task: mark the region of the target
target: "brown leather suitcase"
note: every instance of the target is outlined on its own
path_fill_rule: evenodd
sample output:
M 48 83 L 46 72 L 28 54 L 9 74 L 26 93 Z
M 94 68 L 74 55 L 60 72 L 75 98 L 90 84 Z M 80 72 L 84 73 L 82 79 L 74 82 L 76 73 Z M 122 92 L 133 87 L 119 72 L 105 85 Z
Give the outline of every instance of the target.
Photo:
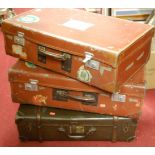
M 95 114 L 91 113 L 86 113 L 77 111 L 67 110 L 52 108 L 43 107 L 28 105 L 20 105 L 19 109 L 16 115 L 16 122 L 18 129 L 20 139 L 25 141 L 28 140 L 37 140 L 41 141 L 48 140 L 101 140 L 110 140 L 114 142 L 117 141 L 132 141 L 135 137 L 135 132 L 137 125 L 137 119 L 132 119 L 132 118 L 112 116 Z
M 66 76 L 53 72 L 23 61 L 18 61 L 9 71 L 9 79 L 11 87 L 12 101 L 19 103 L 27 103 L 41 106 L 45 106 L 61 108 L 75 110 L 105 114 L 120 116 L 137 117 L 141 111 L 142 103 L 143 105 L 144 91 L 145 91 L 144 86 L 144 69 L 142 68 L 136 75 L 138 80 L 142 81 L 137 81 L 135 77 L 125 84 L 120 88 L 119 92 L 115 93 L 109 93 L 90 86 L 77 80 L 72 79 Z
M 118 92 L 121 85 L 137 72 L 139 68 L 145 64 L 149 58 L 150 54 L 150 45 L 154 30 L 152 26 L 120 19 L 87 12 L 82 10 L 74 9 L 33 9 L 33 10 L 26 12 L 11 19 L 5 20 L 2 26 L 2 30 L 4 34 L 6 53 L 41 66 L 54 71 L 79 80 L 95 87 L 111 92 Z

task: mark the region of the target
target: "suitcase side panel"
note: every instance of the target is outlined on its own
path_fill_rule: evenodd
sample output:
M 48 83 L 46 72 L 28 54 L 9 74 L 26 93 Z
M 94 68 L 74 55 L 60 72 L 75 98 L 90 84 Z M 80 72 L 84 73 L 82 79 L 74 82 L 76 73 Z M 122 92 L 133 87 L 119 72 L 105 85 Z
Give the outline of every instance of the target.
M 24 117 L 23 120 L 24 121 L 18 120 L 18 117 L 16 120 L 16 124 L 18 124 L 17 127 L 19 135 L 19 139 L 23 141 L 34 139 L 39 140 L 38 133 L 37 135 L 38 131 L 37 125 L 32 125 L 36 122 L 35 121 L 31 122 L 28 121 L 30 120 L 24 120 Z
M 149 31 L 144 35 L 143 35 L 130 45 L 129 47 L 122 49 L 122 51 L 119 55 L 119 56 L 118 63 L 119 61 L 118 65 L 123 61 L 128 58 L 130 58 L 130 56 L 136 53 L 139 49 L 147 44 L 149 44 L 151 42 L 154 32 L 154 27 L 153 29 Z M 148 53 L 149 55 L 149 52 Z
M 61 108 L 75 110 L 91 112 L 96 113 L 113 115 L 120 116 L 137 117 L 137 113 L 138 115 L 141 111 L 141 108 L 143 104 L 143 100 L 141 97 L 137 97 L 129 95 L 123 95 L 117 96 L 118 94 L 112 96 L 109 94 L 99 94 L 86 92 L 68 91 L 70 90 L 55 89 L 44 87 L 39 88 L 38 91 L 33 91 L 25 90 L 24 88 L 24 84 L 22 83 L 11 83 L 12 100 L 15 102 L 20 103 L 24 102 L 32 104 L 41 106 L 45 106 Z
M 141 47 L 140 46 L 138 51 L 139 52 L 137 52 L 129 57 L 129 59 L 124 61 L 119 65 L 117 74 L 120 74 L 119 75 L 119 76 L 117 75 L 118 84 L 118 86 L 123 83 L 124 83 L 126 78 L 130 75 L 135 75 L 137 70 L 138 70 L 142 67 L 144 67 L 144 66 L 148 60 L 150 55 L 150 47 L 151 43 L 152 42 L 148 41 Z M 145 64 L 144 62 L 145 60 Z
M 141 67 L 128 81 L 124 84 L 130 84 L 130 83 L 134 84 L 135 83 L 136 84 L 141 83 L 145 83 L 145 67 Z
M 25 105 L 21 106 L 19 106 L 19 108 L 16 114 L 15 122 L 17 125 L 17 127 L 19 135 L 19 139 L 24 141 L 25 140 L 29 140 L 31 136 L 32 137 L 35 139 L 38 139 L 38 132 L 39 124 L 37 124 L 37 109 L 39 109 L 34 107 L 34 106 L 25 107 Z
M 144 98 L 146 89 L 145 74 L 144 75 L 145 67 L 143 67 L 135 73 L 133 77 L 128 80 L 128 81 L 121 86 L 119 92 L 122 94 L 130 94 L 130 95 Z
M 101 115 L 101 116 L 93 114 L 88 114 L 88 119 L 87 116 L 82 117 L 81 115 L 79 118 L 79 112 L 74 112 L 73 116 L 71 111 L 71 115 L 69 110 L 63 110 L 58 111 L 53 108 L 43 108 L 30 106 L 36 111 L 37 108 L 38 113 L 33 112 L 30 114 L 20 116 L 20 115 L 19 111 L 21 110 L 23 115 L 25 111 L 26 112 L 29 106 L 25 105 L 21 105 L 20 108 L 16 116 L 16 123 L 18 127 L 20 137 L 25 137 L 25 140 L 101 140 L 122 141 L 126 141 L 130 140 L 135 137 L 135 130 L 137 125 L 137 121 L 135 121 L 129 118 L 123 118 L 114 116 L 107 116 Z M 64 122 L 66 112 L 71 117 Z M 55 115 L 51 116 L 49 115 L 49 111 L 53 111 L 54 112 L 56 111 Z M 28 121 L 31 128 L 31 131 L 27 125 Z M 60 112 L 61 111 L 61 118 L 57 112 L 60 113 Z M 97 117 L 99 119 L 97 120 L 92 120 Z M 30 118 L 29 115 L 33 115 Z M 79 119 L 83 117 L 83 120 Z M 86 114 L 81 114 L 84 115 Z

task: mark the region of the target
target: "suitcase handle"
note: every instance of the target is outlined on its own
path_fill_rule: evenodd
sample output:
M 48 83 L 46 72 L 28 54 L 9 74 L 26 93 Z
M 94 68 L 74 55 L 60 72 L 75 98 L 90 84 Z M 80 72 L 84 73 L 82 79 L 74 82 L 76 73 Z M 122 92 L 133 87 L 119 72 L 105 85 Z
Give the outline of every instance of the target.
M 63 61 L 67 60 L 69 55 L 64 53 L 62 54 L 58 54 L 47 51 L 46 51 L 45 47 L 41 46 L 38 46 L 38 48 L 39 52 L 45 54 L 43 55 L 49 56 L 53 58 L 58 60 Z
M 81 136 L 83 135 L 79 136 L 81 135 L 67 135 L 69 138 L 74 139 L 81 139 L 86 138 L 86 135 Z
M 61 96 L 71 99 L 79 101 L 92 103 L 96 102 L 96 98 L 93 96 L 76 96 L 65 93 L 62 93 Z
M 96 128 L 94 127 L 89 128 L 88 132 L 84 135 L 73 135 L 67 134 L 67 130 L 66 132 L 65 128 L 61 127 L 57 129 L 59 130 L 58 131 L 65 133 L 68 138 L 75 139 L 81 139 L 85 138 L 89 135 L 94 133 L 95 131 L 96 133 Z

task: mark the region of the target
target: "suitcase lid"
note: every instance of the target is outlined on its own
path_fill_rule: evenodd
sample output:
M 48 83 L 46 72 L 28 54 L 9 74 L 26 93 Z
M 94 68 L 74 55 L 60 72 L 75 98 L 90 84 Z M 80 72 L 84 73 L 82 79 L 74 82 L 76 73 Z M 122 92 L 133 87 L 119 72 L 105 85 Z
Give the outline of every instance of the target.
M 61 109 L 50 107 L 43 107 L 31 105 L 21 104 L 16 115 L 16 122 L 17 122 L 21 119 L 29 119 L 29 121 L 35 121 L 31 118 L 35 118 L 36 120 L 36 115 L 39 116 L 40 116 L 42 124 L 46 123 L 48 124 L 52 121 L 56 121 L 54 122 L 57 123 L 58 123 L 58 121 L 64 122 L 62 121 L 68 121 L 68 124 L 71 125 L 72 121 L 84 121 L 84 124 L 82 125 L 86 125 L 89 120 L 91 124 L 94 119 L 95 123 L 94 125 L 98 123 L 98 125 L 113 125 L 113 123 L 118 123 L 119 126 L 119 124 L 118 120 L 125 123 L 125 122 L 137 124 L 137 119 L 134 119 L 126 117 L 121 117 L 106 115 L 92 113 L 86 112 L 77 111 L 71 110 Z M 52 122 L 51 126 L 53 123 L 53 122 Z M 59 123 L 58 125 L 60 125 Z M 62 123 L 61 125 L 63 125 Z M 78 125 L 77 123 L 76 125 Z M 50 122 L 49 121 L 50 119 Z
M 83 57 L 83 60 L 90 56 L 95 60 L 102 62 L 109 65 L 113 67 L 117 67 L 120 62 L 119 56 L 123 54 L 125 50 L 149 32 L 150 32 L 150 40 L 153 34 L 153 26 L 148 25 L 125 20 L 113 17 L 109 17 L 76 9 L 33 9 L 9 19 L 5 20 L 2 25 L 2 31 L 8 33 L 15 35 L 19 32 L 24 33 L 24 38 L 41 45 L 59 50 L 64 52 Z
M 20 60 L 14 65 L 14 66 L 9 69 L 9 81 L 12 82 L 36 84 L 39 86 L 49 87 L 54 88 L 69 90 L 79 91 L 86 92 L 93 92 L 102 94 L 111 95 L 111 93 L 106 92 L 96 88 L 88 85 L 77 80 L 75 80 L 66 76 L 44 69 L 31 63 Z M 131 95 L 139 97 L 144 97 L 144 83 L 143 78 L 140 78 L 140 76 L 143 76 L 144 72 L 144 68 L 143 68 L 134 76 L 137 76 L 137 81 L 135 77 L 131 78 L 128 83 L 127 81 L 124 85 L 121 86 L 120 92 L 117 93 Z

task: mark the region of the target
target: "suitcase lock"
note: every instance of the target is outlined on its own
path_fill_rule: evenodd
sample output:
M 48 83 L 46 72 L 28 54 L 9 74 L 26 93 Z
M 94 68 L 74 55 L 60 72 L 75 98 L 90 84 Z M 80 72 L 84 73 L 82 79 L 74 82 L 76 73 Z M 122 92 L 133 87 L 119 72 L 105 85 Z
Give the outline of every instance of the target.
M 16 37 L 15 35 L 14 37 L 14 41 L 16 44 L 24 46 L 25 44 L 24 33 L 20 32 L 18 32 Z
M 72 134 L 84 134 L 85 130 L 84 126 L 76 125 L 73 125 L 69 126 L 69 133 Z
M 25 83 L 25 90 L 32 91 L 38 91 L 38 80 L 31 79 L 29 80 L 30 82 L 29 83 Z

